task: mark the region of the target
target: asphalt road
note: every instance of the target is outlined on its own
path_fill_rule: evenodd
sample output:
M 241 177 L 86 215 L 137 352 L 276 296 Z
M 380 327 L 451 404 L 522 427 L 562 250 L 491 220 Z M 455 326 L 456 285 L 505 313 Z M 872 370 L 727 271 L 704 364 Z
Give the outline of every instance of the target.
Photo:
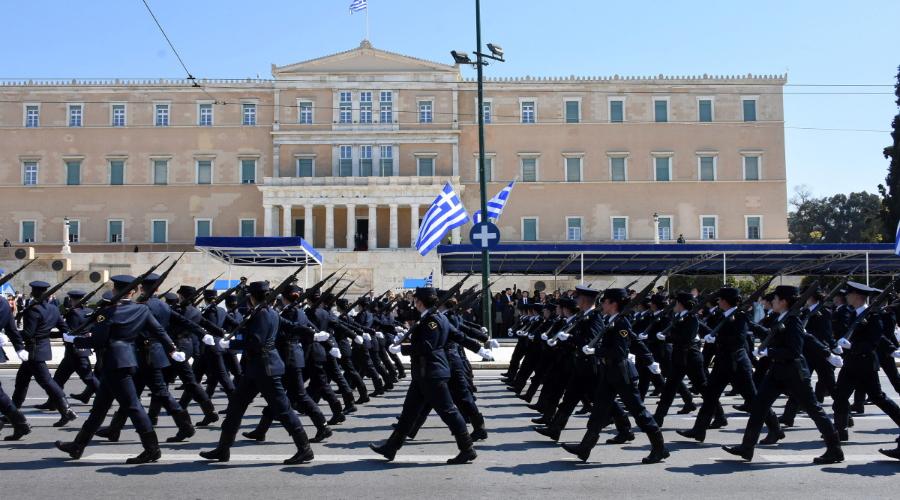
M 452 436 L 433 413 L 416 441 L 407 443 L 393 464 L 368 450 L 368 442 L 387 438 L 401 406 L 406 384 L 368 404 L 342 424 L 327 443 L 313 445 L 317 460 L 303 466 L 283 466 L 280 461 L 294 453 L 293 443 L 281 427 L 272 427 L 266 444 L 237 440 L 230 464 L 211 464 L 200 461 L 197 452 L 214 446 L 219 429 L 200 430 L 190 443 L 164 444 L 161 462 L 140 466 L 124 466 L 124 459 L 140 452 L 140 445 L 129 423 L 118 444 L 95 439 L 80 461 L 72 461 L 52 446 L 55 439 L 71 440 L 77 430 L 76 424 L 59 430 L 51 427 L 57 416 L 30 408 L 44 400 L 40 388 L 33 383 L 25 407 L 35 431 L 19 443 L 0 442 L 0 498 L 254 498 L 476 498 L 597 497 L 674 498 L 699 496 L 821 498 L 896 498 L 900 463 L 877 454 L 878 447 L 893 447 L 898 430 L 886 416 L 870 405 L 851 431 L 851 442 L 844 447 L 846 463 L 815 467 L 810 460 L 824 449 L 810 420 L 800 417 L 784 442 L 772 447 L 758 447 L 754 462 L 747 464 L 719 449 L 720 444 L 738 444 L 747 417 L 731 410 L 728 428 L 709 432 L 705 445 L 684 441 L 673 429 L 690 427 L 694 417 L 669 416 L 664 431 L 672 455 L 665 463 L 650 465 L 639 464 L 650 448 L 645 435 L 624 446 L 598 445 L 585 465 L 530 429 L 534 415 L 498 381 L 499 371 L 478 370 L 478 402 L 488 421 L 489 439 L 477 444 L 478 461 L 464 466 L 446 466 L 443 462 L 457 452 Z M 562 440 L 578 441 L 583 432 L 587 417 L 573 417 Z M 158 431 L 161 441 L 175 433 L 173 422 L 163 414 Z M 14 370 L 0 370 L 0 380 L 8 394 L 12 391 Z M 244 423 L 247 430 L 253 426 L 262 407 L 256 403 Z M 81 383 L 75 379 L 66 386 L 67 393 L 81 389 Z M 88 407 L 75 406 L 82 416 L 75 424 L 82 422 Z M 726 397 L 726 412 L 738 400 Z M 197 421 L 201 416 L 196 404 L 191 409 Z M 216 405 L 223 409 L 225 401 L 219 397 Z

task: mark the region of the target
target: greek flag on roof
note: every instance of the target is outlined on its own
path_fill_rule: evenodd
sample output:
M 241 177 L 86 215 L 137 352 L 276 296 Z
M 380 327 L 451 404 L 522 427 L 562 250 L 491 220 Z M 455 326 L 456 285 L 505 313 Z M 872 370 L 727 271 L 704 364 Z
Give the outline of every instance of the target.
M 488 219 L 498 220 L 508 200 L 515 182 L 515 180 L 513 180 L 496 195 L 487 202 Z M 473 219 L 476 224 L 481 222 L 481 209 L 475 212 Z
M 429 208 L 423 219 L 416 242 L 416 249 L 423 256 L 437 246 L 448 231 L 463 225 L 469 221 L 469 217 L 459 197 L 455 192 L 449 181 Z
M 425 287 L 432 287 L 433 285 L 433 269 L 425 279 Z
M 350 6 L 350 13 L 362 11 L 367 9 L 367 0 L 353 0 Z

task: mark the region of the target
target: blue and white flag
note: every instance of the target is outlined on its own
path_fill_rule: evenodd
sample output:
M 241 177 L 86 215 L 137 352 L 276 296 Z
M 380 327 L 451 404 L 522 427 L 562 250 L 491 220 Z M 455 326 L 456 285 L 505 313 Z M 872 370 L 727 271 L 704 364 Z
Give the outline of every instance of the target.
M 450 183 L 447 182 L 424 216 L 415 245 L 418 252 L 423 256 L 437 246 L 448 231 L 463 225 L 469 221 L 468 214 Z
M 895 235 L 895 254 L 899 256 L 900 256 L 900 222 L 898 222 L 898 224 Z
M 433 285 L 433 269 L 425 279 L 424 281 L 425 283 L 424 287 L 432 287 Z
M 516 180 L 513 180 L 496 195 L 487 202 L 488 219 L 498 220 L 508 200 Z M 473 219 L 476 224 L 481 222 L 481 209 L 475 212 Z
M 349 8 L 351 13 L 367 10 L 367 0 L 353 0 Z

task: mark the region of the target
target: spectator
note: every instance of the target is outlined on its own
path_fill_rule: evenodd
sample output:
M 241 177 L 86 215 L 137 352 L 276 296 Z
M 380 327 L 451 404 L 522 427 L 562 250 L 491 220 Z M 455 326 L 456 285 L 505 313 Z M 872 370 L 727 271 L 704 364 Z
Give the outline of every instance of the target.
M 685 238 L 684 238 L 683 234 L 679 234 L 678 239 L 677 237 L 676 243 L 681 244 L 685 244 L 686 242 Z

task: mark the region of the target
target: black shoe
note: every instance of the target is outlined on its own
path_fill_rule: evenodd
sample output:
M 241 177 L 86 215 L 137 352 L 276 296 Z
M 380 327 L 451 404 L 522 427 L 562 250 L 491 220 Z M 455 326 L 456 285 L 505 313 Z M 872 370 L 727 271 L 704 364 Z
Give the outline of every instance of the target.
M 190 438 L 194 436 L 196 432 L 193 427 L 188 427 L 183 429 L 179 429 L 175 436 L 170 437 L 166 439 L 166 443 L 172 443 L 183 442 Z
M 560 437 L 561 431 L 560 431 L 553 427 L 548 426 L 546 427 L 534 427 L 533 429 L 538 433 L 549 438 L 554 441 L 558 441 Z
M 849 441 L 849 437 L 848 432 L 846 429 L 838 429 L 838 434 L 840 442 L 844 442 Z
M 855 403 L 850 405 L 850 413 L 855 414 L 862 414 L 865 412 L 865 408 L 864 404 L 857 404 Z
M 62 414 L 60 419 L 56 422 L 51 425 L 54 427 L 64 427 L 67 423 L 72 421 L 78 418 L 78 415 L 74 411 L 69 408 Z
M 338 425 L 346 420 L 346 418 L 343 414 L 339 413 L 332 415 L 331 419 L 328 420 L 327 424 L 330 426 Z
M 13 434 L 4 437 L 4 441 L 18 441 L 23 437 L 31 433 L 31 428 L 29 424 L 25 423 L 26 424 L 16 425 L 14 427 Z
M 373 451 L 385 457 L 389 461 L 393 461 L 396 455 L 397 449 L 394 448 L 387 443 L 381 445 L 377 445 L 374 443 L 369 443 L 369 448 Z
M 360 396 L 355 402 L 355 404 L 361 405 L 370 402 L 370 398 L 367 396 Z
M 220 410 L 216 413 L 219 415 L 226 415 L 228 411 L 226 407 L 225 409 L 221 410 Z
M 319 427 L 314 437 L 309 441 L 313 443 L 318 443 L 323 441 L 333 435 L 333 431 L 327 426 Z
M 747 413 L 750 411 L 750 407 L 746 403 L 744 404 L 736 405 L 732 405 L 732 407 L 736 410 L 740 412 Z
M 642 464 L 653 464 L 661 462 L 670 456 L 670 452 L 666 449 L 664 440 L 661 431 L 657 431 L 648 435 L 651 443 L 651 453 L 646 457 L 642 459 Z
M 484 428 L 476 429 L 470 434 L 472 441 L 479 441 L 487 439 L 488 434 Z
M 527 405 L 527 408 L 531 410 L 540 412 L 541 410 L 541 406 L 537 404 L 531 404 Z
M 592 406 L 590 405 L 583 405 L 581 409 L 574 414 L 577 415 L 587 415 L 591 413 L 592 411 Z
M 384 395 L 385 394 L 384 390 L 375 390 L 368 395 L 371 397 L 379 397 Z
M 206 414 L 202 420 L 196 423 L 196 427 L 206 427 L 218 421 L 219 417 L 215 411 L 210 413 Z
M 47 401 L 43 403 L 38 405 L 35 405 L 34 408 L 39 410 L 46 411 L 56 411 L 56 407 L 51 401 Z
M 69 442 L 55 441 L 55 447 L 60 450 L 68 454 L 71 458 L 76 460 L 81 458 L 84 450 L 84 447 L 74 442 Z
M 314 454 L 311 448 L 307 447 L 302 450 L 298 450 L 293 456 L 283 461 L 283 465 L 297 465 L 306 463 L 311 462 L 314 458 Z
M 623 444 L 634 440 L 635 436 L 631 431 L 624 433 L 619 433 L 611 438 L 607 439 L 606 444 Z
M 879 449 L 879 452 L 888 457 L 900 460 L 900 447 L 893 449 Z
M 769 432 L 766 437 L 759 442 L 759 445 L 773 445 L 782 439 L 786 437 L 784 431 L 779 431 L 777 432 Z
M 218 448 L 208 451 L 200 452 L 199 455 L 206 460 L 222 462 L 228 462 L 230 459 L 230 450 L 226 448 L 227 449 L 222 449 Z
M 723 450 L 733 455 L 739 456 L 747 461 L 751 461 L 753 457 L 754 451 L 751 449 L 747 449 L 740 446 L 722 446 Z
M 688 429 L 686 430 L 676 430 L 676 433 L 682 436 L 696 441 L 701 443 L 705 441 L 705 432 L 703 433 L 696 431 L 693 429 Z
M 794 426 L 794 420 L 792 419 L 784 418 L 786 417 L 782 416 L 777 418 L 779 423 L 783 427 L 789 428 Z
M 83 404 L 88 404 L 90 400 L 91 396 L 89 393 L 85 392 L 84 393 L 78 394 L 69 394 L 69 397 L 78 401 L 82 403 Z
M 713 420 L 709 426 L 709 429 L 718 429 L 726 427 L 728 424 L 727 418 L 722 417 L 724 418 L 719 418 L 713 419 Z
M 460 451 L 458 455 L 452 458 L 447 460 L 446 463 L 452 465 L 459 465 L 468 463 L 473 461 L 477 458 L 477 454 L 473 448 L 468 448 L 468 449 Z
M 345 405 L 343 410 L 343 414 L 346 415 L 354 413 L 357 411 L 357 407 L 355 405 L 351 404 L 349 405 Z
M 850 416 L 848 418 L 848 428 L 850 428 L 854 427 L 855 423 L 853 418 L 854 417 Z
M 813 459 L 813 463 L 819 465 L 839 463 L 844 462 L 844 455 L 840 447 L 829 447 L 824 454 Z M 884 453 L 884 450 L 878 450 L 883 453 Z
M 590 455 L 591 449 L 585 449 L 579 444 L 563 444 L 562 447 L 565 451 L 577 456 L 582 462 L 586 462 Z
M 110 442 L 118 442 L 120 435 L 120 431 L 116 430 L 115 431 L 110 427 L 101 427 L 95 434 L 96 436 L 107 439 Z
M 266 433 L 262 431 L 254 429 L 253 431 L 242 432 L 242 435 L 247 438 L 259 442 L 265 441 Z
M 550 423 L 548 419 L 544 416 L 543 416 L 531 419 L 531 422 L 535 424 L 542 425 L 547 425 Z
M 158 461 L 161 457 L 161 451 L 159 447 L 158 440 L 155 431 L 150 431 L 141 435 L 141 440 L 144 450 L 137 456 L 126 460 L 126 464 L 131 465 L 144 464 Z
M 688 403 L 687 403 L 676 413 L 679 415 L 683 415 L 692 413 L 692 412 L 697 410 L 697 405 L 692 402 Z

